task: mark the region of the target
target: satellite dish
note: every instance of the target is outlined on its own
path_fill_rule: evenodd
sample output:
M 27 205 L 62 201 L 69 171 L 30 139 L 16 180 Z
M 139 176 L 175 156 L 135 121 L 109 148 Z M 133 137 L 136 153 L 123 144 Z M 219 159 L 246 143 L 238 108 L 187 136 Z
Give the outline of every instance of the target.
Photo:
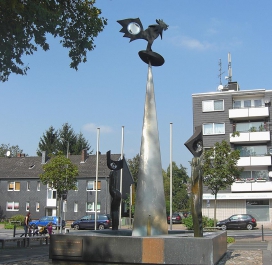
M 222 91 L 223 89 L 223 85 L 219 85 L 218 88 L 219 91 Z
M 9 149 L 6 153 L 6 156 L 9 157 L 10 157 L 11 153 Z

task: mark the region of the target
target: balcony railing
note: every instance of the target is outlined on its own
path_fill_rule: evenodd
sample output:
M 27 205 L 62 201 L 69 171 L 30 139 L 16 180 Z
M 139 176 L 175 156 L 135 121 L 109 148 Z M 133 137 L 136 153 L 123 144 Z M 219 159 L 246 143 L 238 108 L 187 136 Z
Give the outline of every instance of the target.
M 234 192 L 249 192 L 266 191 L 272 191 L 272 181 L 262 181 L 264 182 L 258 181 L 255 181 L 251 182 L 234 182 L 231 187 L 231 191 Z
M 254 108 L 247 108 L 233 109 L 229 109 L 229 118 L 232 119 L 238 119 L 251 118 L 268 117 L 269 115 L 269 111 L 268 107 L 258 107 Z
M 256 142 L 260 143 L 262 142 L 266 142 L 270 141 L 270 131 L 260 131 L 258 132 L 239 132 L 239 134 L 231 133 L 230 136 L 230 143 L 249 143 Z
M 240 159 L 238 161 L 237 166 L 241 167 L 252 166 L 270 166 L 271 164 L 271 156 L 269 155 L 265 156 L 258 156 L 240 157 Z

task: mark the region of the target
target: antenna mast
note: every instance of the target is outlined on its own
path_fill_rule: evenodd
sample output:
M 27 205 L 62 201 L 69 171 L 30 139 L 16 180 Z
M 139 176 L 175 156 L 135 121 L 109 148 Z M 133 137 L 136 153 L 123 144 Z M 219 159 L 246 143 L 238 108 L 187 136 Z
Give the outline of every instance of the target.
M 219 59 L 219 64 L 218 62 L 219 68 L 219 75 L 218 76 L 220 81 L 220 85 L 222 85 L 222 79 L 221 78 L 224 73 L 223 71 L 222 73 L 222 66 L 221 59 Z
M 232 80 L 232 75 L 231 60 L 231 55 L 229 51 L 228 56 L 228 82 L 231 82 Z

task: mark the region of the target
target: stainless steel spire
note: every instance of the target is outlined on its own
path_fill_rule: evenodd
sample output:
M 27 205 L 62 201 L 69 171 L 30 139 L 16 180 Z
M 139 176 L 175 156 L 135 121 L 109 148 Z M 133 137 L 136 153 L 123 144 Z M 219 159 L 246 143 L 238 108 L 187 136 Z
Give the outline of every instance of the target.
M 132 236 L 149 236 L 167 234 L 168 230 L 166 215 L 166 210 L 164 193 L 162 171 L 160 148 L 155 99 L 152 71 L 150 63 L 148 66 L 148 73 L 146 89 L 146 93 L 144 114 L 142 134 L 140 156 L 140 162 L 137 186 L 134 220 Z

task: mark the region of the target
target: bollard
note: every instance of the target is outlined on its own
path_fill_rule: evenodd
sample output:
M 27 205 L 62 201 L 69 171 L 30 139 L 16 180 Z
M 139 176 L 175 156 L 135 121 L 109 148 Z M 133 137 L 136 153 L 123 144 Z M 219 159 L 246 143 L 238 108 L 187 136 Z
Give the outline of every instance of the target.
M 16 225 L 14 225 L 13 232 L 13 237 L 15 237 L 16 233 Z
M 262 226 L 262 242 L 264 242 L 264 238 L 263 225 Z
M 151 219 L 150 221 L 151 217 L 149 214 L 147 222 L 147 236 L 150 236 L 151 234 Z

